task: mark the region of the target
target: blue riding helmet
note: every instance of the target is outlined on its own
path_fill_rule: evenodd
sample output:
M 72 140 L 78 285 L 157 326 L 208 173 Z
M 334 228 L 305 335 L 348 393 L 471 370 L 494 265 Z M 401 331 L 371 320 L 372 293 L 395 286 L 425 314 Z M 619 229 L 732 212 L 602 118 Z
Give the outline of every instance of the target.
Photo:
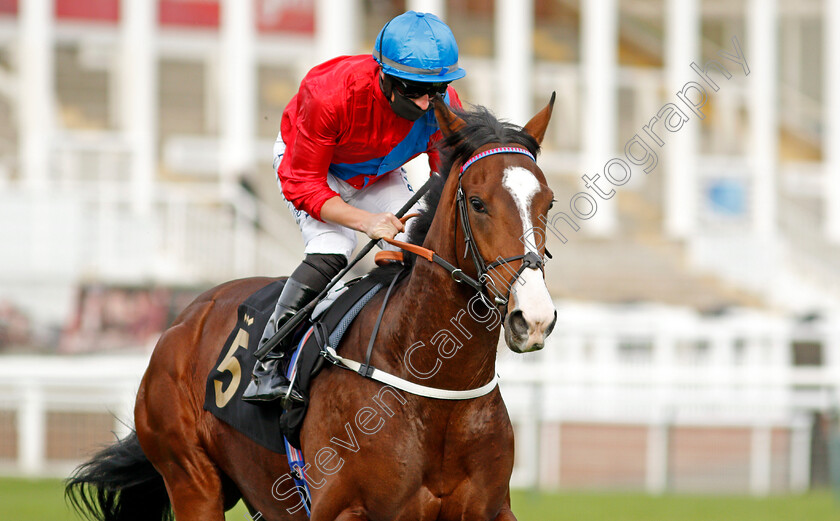
M 409 81 L 437 83 L 450 82 L 465 76 L 465 71 L 458 66 L 458 47 L 452 32 L 446 24 L 433 14 L 409 11 L 394 18 L 385 25 L 376 38 L 373 56 L 382 67 L 383 73 Z

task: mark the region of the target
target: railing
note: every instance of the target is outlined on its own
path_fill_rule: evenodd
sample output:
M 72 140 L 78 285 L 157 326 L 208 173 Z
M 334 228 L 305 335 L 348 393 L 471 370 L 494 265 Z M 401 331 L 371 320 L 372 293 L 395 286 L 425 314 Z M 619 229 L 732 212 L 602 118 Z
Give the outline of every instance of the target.
M 765 494 L 773 490 L 804 490 L 809 486 L 812 414 L 840 409 L 840 325 L 830 317 L 805 324 L 770 313 L 737 311 L 721 316 L 702 316 L 684 309 L 657 306 L 605 307 L 558 302 L 558 325 L 543 352 L 513 356 L 503 347 L 498 366 L 502 379 L 501 388 L 518 436 L 513 486 L 563 487 L 564 481 L 551 473 L 570 455 L 561 451 L 556 439 L 569 426 L 631 427 L 644 429 L 645 442 L 633 453 L 645 463 L 640 488 L 656 493 L 668 490 L 676 454 L 670 445 L 681 429 L 702 427 L 742 431 L 749 441 L 746 455 L 749 492 Z M 13 414 L 14 441 L 0 440 L 0 471 L 8 474 L 49 475 L 64 473 L 77 461 L 52 459 L 56 435 L 50 433 L 48 415 L 57 411 L 113 413 L 121 420 L 131 420 L 133 396 L 148 359 L 146 355 L 122 357 L 62 358 L 0 357 L 0 415 Z M 801 338 L 822 343 L 822 365 L 794 367 L 790 344 Z M 112 420 L 111 426 L 124 434 L 128 427 Z M 780 439 L 784 446 L 779 457 Z
M 564 484 L 559 468 L 565 455 L 555 437 L 561 439 L 564 426 L 595 425 L 641 428 L 644 432 L 641 488 L 653 493 L 668 491 L 673 480 L 674 461 L 686 459 L 671 444 L 675 436 L 697 427 L 743 433 L 749 440 L 744 473 L 749 476 L 742 488 L 757 495 L 775 490 L 799 491 L 809 488 L 813 414 L 840 410 L 840 327 L 828 317 L 811 325 L 771 313 L 736 311 L 720 316 L 705 316 L 683 309 L 658 306 L 604 307 L 560 302 L 555 332 L 541 353 L 512 357 L 504 353 L 499 363 L 503 392 L 517 432 L 517 462 L 513 483 L 518 486 L 556 487 Z M 793 343 L 802 339 L 821 343 L 822 366 L 794 366 Z
M 90 453 L 113 437 L 110 430 L 117 436 L 125 436 L 133 422 L 133 410 L 136 391 L 148 360 L 146 356 L 76 358 L 56 357 L 7 356 L 0 359 L 0 413 L 11 414 L 10 430 L 0 440 L 0 471 L 6 475 L 43 476 L 67 476 L 69 471 L 81 461 L 74 452 Z M 68 442 L 72 445 L 80 440 L 61 440 L 68 431 L 56 430 L 52 418 L 63 413 L 88 414 L 103 416 L 114 415 L 104 426 L 105 430 L 96 434 L 96 446 L 80 447 L 72 446 L 70 451 L 56 450 L 60 444 Z M 9 454 L 16 448 L 16 455 Z
M 0 235 L 4 244 L 15 245 L 0 252 L 5 277 L 35 277 L 46 274 L 53 277 L 62 273 L 69 281 L 87 278 L 124 283 L 153 280 L 165 283 L 191 284 L 224 281 L 235 277 L 281 273 L 296 255 L 297 246 L 277 236 L 276 222 L 283 219 L 272 209 L 260 204 L 247 194 L 237 192 L 232 199 L 221 196 L 216 184 L 158 185 L 150 211 L 138 212 L 133 209 L 134 197 L 126 183 L 98 181 L 90 182 L 64 183 L 61 191 L 35 193 L 24 189 L 6 188 L 0 195 L 0 214 L 3 218 Z M 294 224 L 290 220 L 281 231 Z
M 46 188 L 37 190 L 7 182 L 0 193 L 0 240 L 11 247 L 1 249 L 0 256 L 4 269 L 0 277 L 24 278 L 61 277 L 69 283 L 83 279 L 96 279 L 119 284 L 153 280 L 164 283 L 191 284 L 219 283 L 232 278 L 257 275 L 272 275 L 289 272 L 297 261 L 299 245 L 289 239 L 289 231 L 297 228 L 284 208 L 276 209 L 264 204 L 237 184 L 224 187 L 216 181 L 156 182 L 149 202 L 140 201 L 128 174 L 133 156 L 119 133 L 94 131 L 68 133 L 56 141 Z

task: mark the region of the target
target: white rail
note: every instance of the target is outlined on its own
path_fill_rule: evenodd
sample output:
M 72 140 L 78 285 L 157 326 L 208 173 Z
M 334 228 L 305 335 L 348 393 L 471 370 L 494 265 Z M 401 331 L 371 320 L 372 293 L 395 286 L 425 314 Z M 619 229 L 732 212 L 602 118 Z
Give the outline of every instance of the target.
M 95 277 L 101 280 L 124 282 L 155 280 L 183 284 L 224 281 L 236 277 L 278 273 L 284 260 L 297 248 L 277 240 L 259 240 L 266 230 L 257 228 L 258 222 L 272 216 L 248 197 L 224 198 L 216 185 L 159 185 L 150 214 L 132 211 L 133 194 L 126 183 L 99 181 L 66 183 L 62 190 L 37 193 L 23 189 L 9 188 L 0 193 L 0 212 L 5 223 L 0 228 L 0 239 L 15 248 L 3 248 L 0 258 L 4 267 L 3 277 L 31 277 L 64 274 L 71 280 Z
M 139 382 L 148 360 L 147 355 L 121 357 L 82 357 L 76 358 L 56 357 L 6 356 L 0 359 L 0 411 L 14 413 L 15 438 L 17 449 L 17 459 L 10 461 L 0 459 L 0 473 L 7 475 L 38 476 L 65 476 L 80 461 L 64 459 L 47 459 L 48 413 L 57 412 L 86 413 L 111 413 L 114 417 L 112 427 L 114 435 L 124 436 L 132 423 L 134 402 Z M 11 440 L 0 440 L 1 444 Z
M 653 494 L 668 490 L 671 465 L 670 437 L 673 429 L 696 427 L 739 429 L 750 432 L 749 475 L 748 490 L 755 494 L 769 494 L 773 475 L 779 475 L 778 464 L 788 469 L 785 490 L 800 491 L 809 487 L 813 414 L 840 410 L 840 325 L 829 316 L 810 324 L 771 313 L 736 310 L 723 316 L 704 316 L 682 309 L 648 305 L 604 307 L 560 302 L 556 328 L 545 349 L 539 353 L 512 357 L 503 353 L 499 366 L 506 403 L 517 428 L 517 464 L 512 482 L 519 486 L 555 486 L 561 445 L 551 437 L 562 436 L 563 424 L 643 426 L 647 434 L 644 488 Z M 818 366 L 794 366 L 793 345 L 798 340 L 820 343 L 823 363 Z M 774 429 L 789 435 L 787 460 L 782 465 L 773 457 L 770 440 Z
M 643 488 L 655 494 L 667 490 L 672 457 L 668 443 L 673 429 L 689 427 L 730 428 L 749 432 L 749 490 L 758 495 L 771 492 L 771 477 L 778 474 L 779 457 L 772 454 L 773 432 L 782 431 L 788 438 L 784 490 L 802 491 L 809 486 L 812 415 L 840 409 L 840 323 L 829 317 L 806 323 L 769 313 L 738 311 L 715 317 L 701 316 L 687 310 L 657 306 L 607 307 L 558 302 L 559 321 L 543 352 L 514 356 L 502 348 L 499 363 L 503 391 L 517 434 L 517 458 L 513 479 L 514 486 L 558 486 L 550 471 L 564 456 L 553 437 L 567 425 L 642 426 L 647 434 Z M 114 413 L 120 421 L 131 420 L 135 389 L 148 360 L 146 354 L 122 357 L 47 358 L 29 357 L 0 357 L 0 413 L 11 411 L 15 418 L 17 458 L 0 462 L 0 473 L 19 475 L 65 475 L 76 461 L 54 461 L 47 456 L 47 414 L 54 411 Z M 794 367 L 791 344 L 801 339 L 822 344 L 822 365 Z M 112 428 L 122 434 L 127 427 L 115 420 Z

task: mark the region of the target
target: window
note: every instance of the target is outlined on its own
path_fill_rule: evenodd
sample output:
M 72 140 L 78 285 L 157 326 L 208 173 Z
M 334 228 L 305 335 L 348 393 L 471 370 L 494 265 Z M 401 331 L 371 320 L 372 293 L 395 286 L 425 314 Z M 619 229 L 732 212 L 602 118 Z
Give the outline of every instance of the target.
M 793 357 L 793 366 L 823 366 L 823 347 L 821 342 L 815 341 L 800 341 L 792 343 Z
M 618 359 L 620 363 L 631 365 L 642 365 L 651 363 L 653 356 L 653 348 L 652 341 L 648 339 L 620 339 L 618 346 Z

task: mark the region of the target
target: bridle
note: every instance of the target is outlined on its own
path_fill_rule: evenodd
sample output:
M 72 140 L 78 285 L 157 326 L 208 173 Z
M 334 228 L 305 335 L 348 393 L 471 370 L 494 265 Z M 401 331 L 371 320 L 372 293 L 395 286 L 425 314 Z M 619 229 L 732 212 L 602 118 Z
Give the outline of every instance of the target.
M 497 154 L 522 154 L 536 162 L 535 156 L 523 148 L 504 146 L 486 150 L 474 155 L 461 165 L 459 173 L 456 199 L 459 217 L 464 234 L 465 249 L 464 258 L 470 254 L 478 276 L 478 280 L 466 274 L 460 269 L 439 256 L 431 250 L 399 241 L 384 239 L 389 243 L 421 256 L 449 271 L 452 279 L 459 283 L 463 283 L 473 288 L 488 301 L 492 293 L 494 305 L 503 307 L 502 315 L 504 316 L 509 299 L 511 289 L 525 269 L 543 269 L 544 259 L 532 251 L 520 255 L 498 259 L 488 264 L 479 251 L 470 224 L 465 194 L 462 185 L 462 179 L 468 168 L 480 159 Z M 509 286 L 503 294 L 496 288 L 492 278 L 487 275 L 491 270 L 519 260 L 523 261 L 517 271 L 508 268 L 508 272 L 515 274 Z M 492 289 L 488 287 L 487 280 L 492 284 Z M 546 250 L 546 255 L 550 256 Z
M 468 284 L 485 296 L 489 296 L 486 280 L 493 284 L 494 303 L 498 306 L 504 306 L 508 304 L 510 291 L 516 281 L 526 269 L 542 269 L 545 261 L 534 252 L 529 251 L 524 254 L 505 258 L 500 258 L 486 265 L 473 236 L 468 213 L 466 197 L 462 187 L 462 179 L 468 168 L 479 160 L 492 155 L 501 154 L 520 154 L 528 157 L 536 163 L 535 157 L 528 151 L 522 148 L 502 146 L 486 150 L 473 156 L 462 165 L 459 172 L 456 200 L 458 207 L 459 218 L 464 232 L 465 251 L 464 258 L 470 253 L 478 276 L 478 281 L 469 277 L 458 270 L 464 278 L 463 282 Z M 513 272 L 514 276 L 503 297 L 487 274 L 493 269 L 519 260 L 523 260 L 520 266 L 515 272 L 509 268 L 508 273 Z M 453 272 L 453 278 L 457 279 Z

